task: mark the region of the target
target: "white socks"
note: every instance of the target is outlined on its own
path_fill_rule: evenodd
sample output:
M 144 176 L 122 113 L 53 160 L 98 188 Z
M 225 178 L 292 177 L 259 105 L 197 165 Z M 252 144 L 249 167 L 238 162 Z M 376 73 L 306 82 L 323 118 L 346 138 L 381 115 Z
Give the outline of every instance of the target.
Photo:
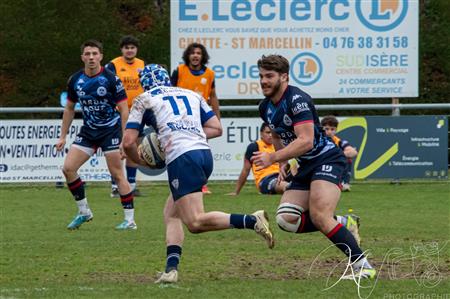
M 76 201 L 77 207 L 78 205 L 79 213 L 83 215 L 87 215 L 91 214 L 91 212 L 88 205 L 87 198 L 84 198 L 84 199 Z
M 132 209 L 124 209 L 125 220 L 129 222 L 134 222 L 134 208 Z

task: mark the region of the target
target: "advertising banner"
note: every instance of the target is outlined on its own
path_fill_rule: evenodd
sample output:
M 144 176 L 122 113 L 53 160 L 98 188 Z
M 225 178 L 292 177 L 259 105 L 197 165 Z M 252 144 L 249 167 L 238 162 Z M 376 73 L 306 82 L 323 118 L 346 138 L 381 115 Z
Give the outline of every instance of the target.
M 382 116 L 378 117 L 363 117 L 341 118 L 338 130 L 339 137 L 348 140 L 359 152 L 353 163 L 353 174 L 356 179 L 377 178 L 422 178 L 445 179 L 448 175 L 448 119 L 444 116 L 405 116 L 397 117 Z M 45 182 L 64 181 L 62 166 L 70 145 L 74 139 L 82 124 L 81 120 L 74 120 L 67 138 L 66 149 L 57 153 L 55 145 L 60 133 L 60 120 L 1 120 L 0 125 L 0 182 Z M 236 180 L 242 168 L 245 151 L 249 143 L 259 139 L 259 130 L 261 123 L 259 118 L 222 118 L 223 133 L 221 137 L 210 140 L 214 161 L 214 169 L 210 180 Z M 110 181 L 110 177 L 103 154 L 99 151 L 86 162 L 78 172 L 84 181 Z M 165 170 L 142 169 L 137 176 L 137 180 L 167 181 L 167 176 Z
M 317 0 L 209 0 L 171 0 L 171 66 L 173 71 L 182 61 L 183 52 L 190 43 L 195 42 L 205 45 L 211 58 L 208 66 L 216 72 L 216 88 L 219 99 L 261 99 L 262 95 L 258 80 L 257 60 L 263 55 L 278 54 L 285 56 L 290 62 L 290 83 L 303 89 L 314 98 L 347 98 L 414 97 L 418 96 L 418 20 L 419 0 L 331 0 L 327 1 Z
M 363 117 L 346 118 L 339 123 L 337 136 L 347 140 L 358 149 L 358 155 L 353 162 L 353 174 L 355 179 L 378 178 L 425 178 L 448 179 L 448 121 L 446 116 L 401 116 L 397 117 L 379 116 Z
M 0 182 L 36 182 L 65 181 L 62 171 L 64 159 L 68 152 L 69 147 L 75 138 L 80 129 L 82 124 L 82 120 L 74 120 L 67 136 L 65 150 L 58 152 L 55 145 L 60 135 L 61 127 L 61 120 L 0 120 Z M 86 181 L 110 181 L 110 175 L 103 155 L 100 150 L 84 164 L 79 171 L 80 177 Z
M 74 120 L 68 134 L 64 151 L 57 153 L 55 145 L 60 135 L 61 125 L 61 120 L 0 120 L 0 182 L 4 183 L 11 182 L 42 182 L 65 181 L 62 171 L 62 167 L 69 148 L 83 124 L 81 120 Z M 258 118 L 250 119 L 221 119 L 224 130 L 223 136 L 209 141 L 212 148 L 214 160 L 214 171 L 210 179 L 225 180 L 233 180 L 238 178 L 242 166 L 245 149 L 249 143 L 259 138 L 259 127 L 262 121 Z M 110 181 L 110 176 L 102 151 L 98 150 L 96 154 L 83 165 L 79 171 L 80 177 L 85 181 Z M 167 181 L 167 174 L 165 169 L 161 170 L 141 168 L 137 175 L 137 180 Z

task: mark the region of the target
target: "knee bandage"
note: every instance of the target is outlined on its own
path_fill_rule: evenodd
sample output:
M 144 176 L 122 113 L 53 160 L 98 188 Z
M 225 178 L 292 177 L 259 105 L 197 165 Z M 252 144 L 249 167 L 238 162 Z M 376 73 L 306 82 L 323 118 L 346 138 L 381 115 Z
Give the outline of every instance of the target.
M 279 205 L 276 215 L 276 221 L 279 227 L 283 230 L 296 233 L 301 223 L 301 215 L 304 211 L 305 210 L 301 207 L 297 205 L 289 203 L 283 203 Z M 283 215 L 288 216 L 290 217 L 288 218 L 297 218 L 295 222 L 289 222 L 284 219 Z

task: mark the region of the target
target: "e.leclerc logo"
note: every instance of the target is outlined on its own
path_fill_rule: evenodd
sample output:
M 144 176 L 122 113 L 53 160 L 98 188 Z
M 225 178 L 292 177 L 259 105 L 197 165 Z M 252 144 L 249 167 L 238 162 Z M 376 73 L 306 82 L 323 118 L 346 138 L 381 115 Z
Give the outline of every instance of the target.
M 369 2 L 366 0 L 356 0 L 356 12 L 359 19 L 363 25 L 372 30 L 377 31 L 388 31 L 393 29 L 399 25 L 404 19 L 408 10 L 408 0 L 373 0 Z
M 312 53 L 308 52 L 304 52 L 294 57 L 292 61 L 291 60 L 290 76 L 293 80 L 299 84 L 304 86 L 308 86 L 313 84 L 319 80 L 322 74 L 322 69 L 323 69 L 321 61 L 318 56 Z

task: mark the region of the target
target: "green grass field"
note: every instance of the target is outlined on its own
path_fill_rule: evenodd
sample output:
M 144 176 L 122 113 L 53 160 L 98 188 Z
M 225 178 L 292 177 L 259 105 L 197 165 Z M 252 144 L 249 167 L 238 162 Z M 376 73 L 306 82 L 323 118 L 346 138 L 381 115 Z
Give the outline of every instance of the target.
M 162 210 L 167 194 L 167 187 L 162 184 L 140 184 L 145 196 L 136 199 L 136 219 L 139 230 L 122 232 L 114 231 L 114 226 L 122 221 L 122 210 L 118 200 L 109 198 L 109 184 L 90 184 L 86 190 L 90 204 L 95 216 L 94 221 L 84 224 L 78 231 L 69 231 L 65 228 L 77 211 L 68 189 L 57 189 L 52 185 L 0 185 L 1 217 L 0 298 L 265 298 L 412 298 L 450 298 L 450 246 L 449 242 L 450 204 L 450 181 L 439 182 L 409 182 L 396 185 L 378 182 L 355 183 L 350 193 L 343 194 L 337 213 L 344 214 L 351 208 L 361 217 L 361 233 L 363 250 L 369 250 L 373 263 L 380 271 L 379 279 L 370 286 L 365 283 L 359 288 L 353 281 L 339 281 L 343 265 L 332 271 L 345 257 L 320 233 L 298 235 L 282 232 L 273 221 L 280 196 L 264 196 L 256 194 L 253 184 L 249 182 L 239 197 L 229 197 L 222 195 L 233 190 L 231 183 L 210 183 L 210 189 L 215 193 L 205 197 L 205 210 L 220 210 L 228 212 L 249 213 L 262 208 L 269 212 L 277 243 L 273 250 L 267 249 L 264 241 L 249 230 L 231 230 L 194 235 L 187 233 L 180 268 L 180 281 L 177 285 L 162 287 L 153 283 L 156 273 L 165 267 L 165 246 Z M 338 283 L 325 291 L 334 282 Z

